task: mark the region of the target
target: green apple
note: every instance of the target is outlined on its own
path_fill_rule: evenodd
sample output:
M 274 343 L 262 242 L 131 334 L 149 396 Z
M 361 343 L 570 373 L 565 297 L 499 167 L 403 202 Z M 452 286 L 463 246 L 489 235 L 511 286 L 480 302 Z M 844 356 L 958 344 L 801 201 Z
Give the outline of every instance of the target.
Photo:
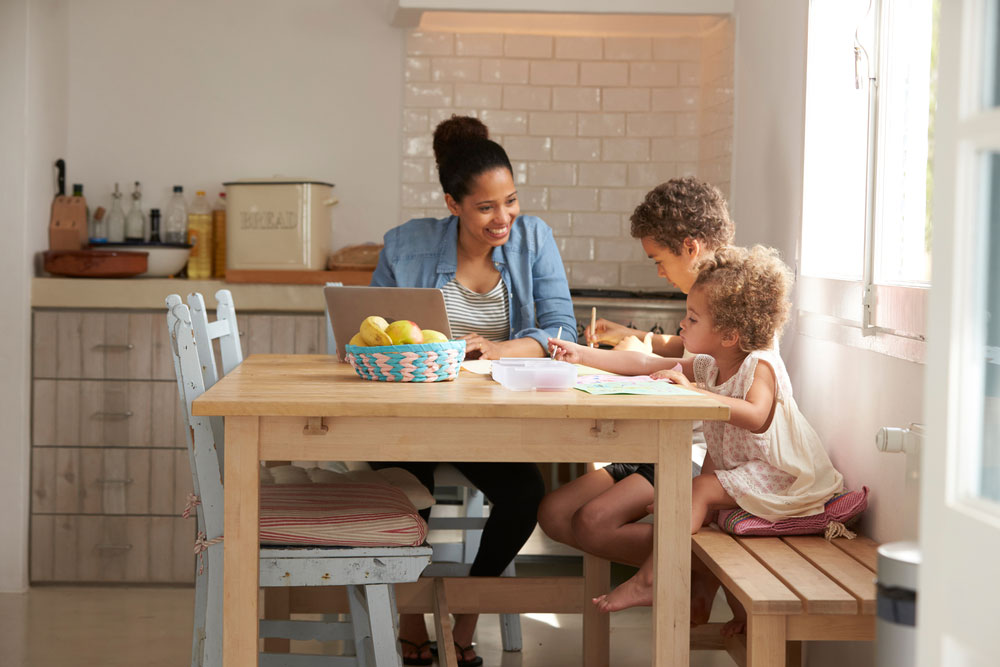
M 441 332 L 434 330 L 425 329 L 421 331 L 423 338 L 423 343 L 439 343 L 448 342 L 448 338 Z

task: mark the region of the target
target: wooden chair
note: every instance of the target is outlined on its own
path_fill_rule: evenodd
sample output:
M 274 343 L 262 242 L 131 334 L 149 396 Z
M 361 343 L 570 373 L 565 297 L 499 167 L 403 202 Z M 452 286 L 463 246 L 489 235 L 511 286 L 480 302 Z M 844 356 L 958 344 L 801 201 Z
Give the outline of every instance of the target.
M 454 576 L 466 576 L 478 551 L 483 528 L 487 519 L 485 515 L 486 503 L 484 494 L 477 488 L 454 466 L 446 463 L 435 468 L 435 488 L 452 487 L 458 488 L 462 497 L 461 515 L 456 517 L 443 517 L 432 511 L 428 526 L 430 531 L 453 530 L 461 531 L 461 540 L 457 542 L 443 542 L 432 544 L 433 550 L 432 563 L 423 575 L 431 577 Z M 519 614 L 499 614 L 502 646 L 504 651 L 514 652 L 522 650 L 523 644 Z M 329 309 L 326 310 L 327 354 L 336 354 L 336 346 Z M 516 576 L 515 563 L 511 561 L 500 576 Z M 340 282 L 328 282 L 325 286 L 341 286 Z
M 265 620 L 260 623 L 261 636 L 295 639 L 353 640 L 356 655 L 353 660 L 340 656 L 299 656 L 263 653 L 260 657 L 261 667 L 293 663 L 297 665 L 344 664 L 383 667 L 398 667 L 401 663 L 396 640 L 395 605 L 391 583 L 416 580 L 431 558 L 430 547 L 267 547 L 261 548 L 260 583 L 261 587 L 333 585 L 347 587 L 352 622 L 346 623 L 281 620 Z M 191 416 L 191 402 L 205 391 L 205 365 L 200 358 L 190 311 L 177 294 L 167 297 L 167 324 L 184 417 L 188 425 L 188 444 L 199 532 L 197 543 L 199 550 L 192 660 L 193 667 L 221 666 L 222 624 L 222 597 L 223 471 L 218 440 L 210 418 Z M 240 346 L 234 320 L 231 327 L 218 327 L 220 346 Z M 223 295 L 231 306 L 231 295 Z

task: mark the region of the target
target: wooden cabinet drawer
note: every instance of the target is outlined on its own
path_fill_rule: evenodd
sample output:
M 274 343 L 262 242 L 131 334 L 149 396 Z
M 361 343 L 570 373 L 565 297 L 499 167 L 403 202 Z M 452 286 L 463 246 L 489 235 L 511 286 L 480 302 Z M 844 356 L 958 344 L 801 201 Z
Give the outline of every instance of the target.
M 82 515 L 33 515 L 32 520 L 30 578 L 32 582 L 132 582 L 191 583 L 194 579 L 195 558 L 193 552 L 196 524 L 195 520 L 169 517 L 90 516 Z
M 173 380 L 174 375 L 164 312 L 89 311 L 35 311 L 33 339 L 33 376 L 37 378 L 154 379 Z
M 193 487 L 187 450 L 173 449 L 37 447 L 33 449 L 32 472 L 32 514 L 114 514 L 179 516 Z
M 175 382 L 131 381 L 53 380 L 37 379 L 33 381 L 32 443 L 36 446 L 81 446 L 186 447 L 186 437 L 180 412 L 178 390 Z

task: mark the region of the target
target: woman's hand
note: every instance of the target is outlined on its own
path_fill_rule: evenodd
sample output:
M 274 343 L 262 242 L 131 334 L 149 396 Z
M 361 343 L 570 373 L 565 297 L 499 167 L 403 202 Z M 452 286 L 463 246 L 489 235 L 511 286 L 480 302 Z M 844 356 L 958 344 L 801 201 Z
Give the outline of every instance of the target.
M 472 333 L 464 336 L 460 339 L 467 341 L 466 352 L 466 359 L 498 359 L 502 356 L 500 343 L 488 340 L 479 334 Z
M 572 342 L 550 337 L 548 340 L 550 353 L 554 359 L 571 363 L 581 363 L 581 355 L 587 348 Z
M 674 368 L 667 370 L 662 370 L 651 374 L 650 377 L 655 380 L 666 380 L 686 388 L 692 388 L 693 384 L 684 374 L 681 370 L 679 363 Z
M 649 331 L 642 340 L 633 335 L 627 335 L 613 348 L 616 350 L 628 350 L 641 352 L 653 355 L 652 342 L 653 333 Z
M 618 344 L 623 338 L 629 335 L 641 334 L 642 333 L 603 318 L 599 318 L 595 322 L 593 330 L 588 325 L 584 332 L 584 338 L 586 342 L 595 344 L 602 343 L 613 345 Z

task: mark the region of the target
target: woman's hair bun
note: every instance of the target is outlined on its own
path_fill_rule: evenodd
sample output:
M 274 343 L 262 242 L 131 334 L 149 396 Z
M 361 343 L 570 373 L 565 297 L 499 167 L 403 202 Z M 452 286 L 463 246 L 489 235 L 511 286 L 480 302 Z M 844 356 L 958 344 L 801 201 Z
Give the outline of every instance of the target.
M 451 155 L 460 150 L 471 140 L 478 139 L 489 139 L 489 130 L 483 122 L 476 118 L 468 116 L 459 116 L 453 114 L 450 118 L 439 123 L 434 132 L 433 139 L 433 147 L 436 163 L 439 167 L 448 160 Z

